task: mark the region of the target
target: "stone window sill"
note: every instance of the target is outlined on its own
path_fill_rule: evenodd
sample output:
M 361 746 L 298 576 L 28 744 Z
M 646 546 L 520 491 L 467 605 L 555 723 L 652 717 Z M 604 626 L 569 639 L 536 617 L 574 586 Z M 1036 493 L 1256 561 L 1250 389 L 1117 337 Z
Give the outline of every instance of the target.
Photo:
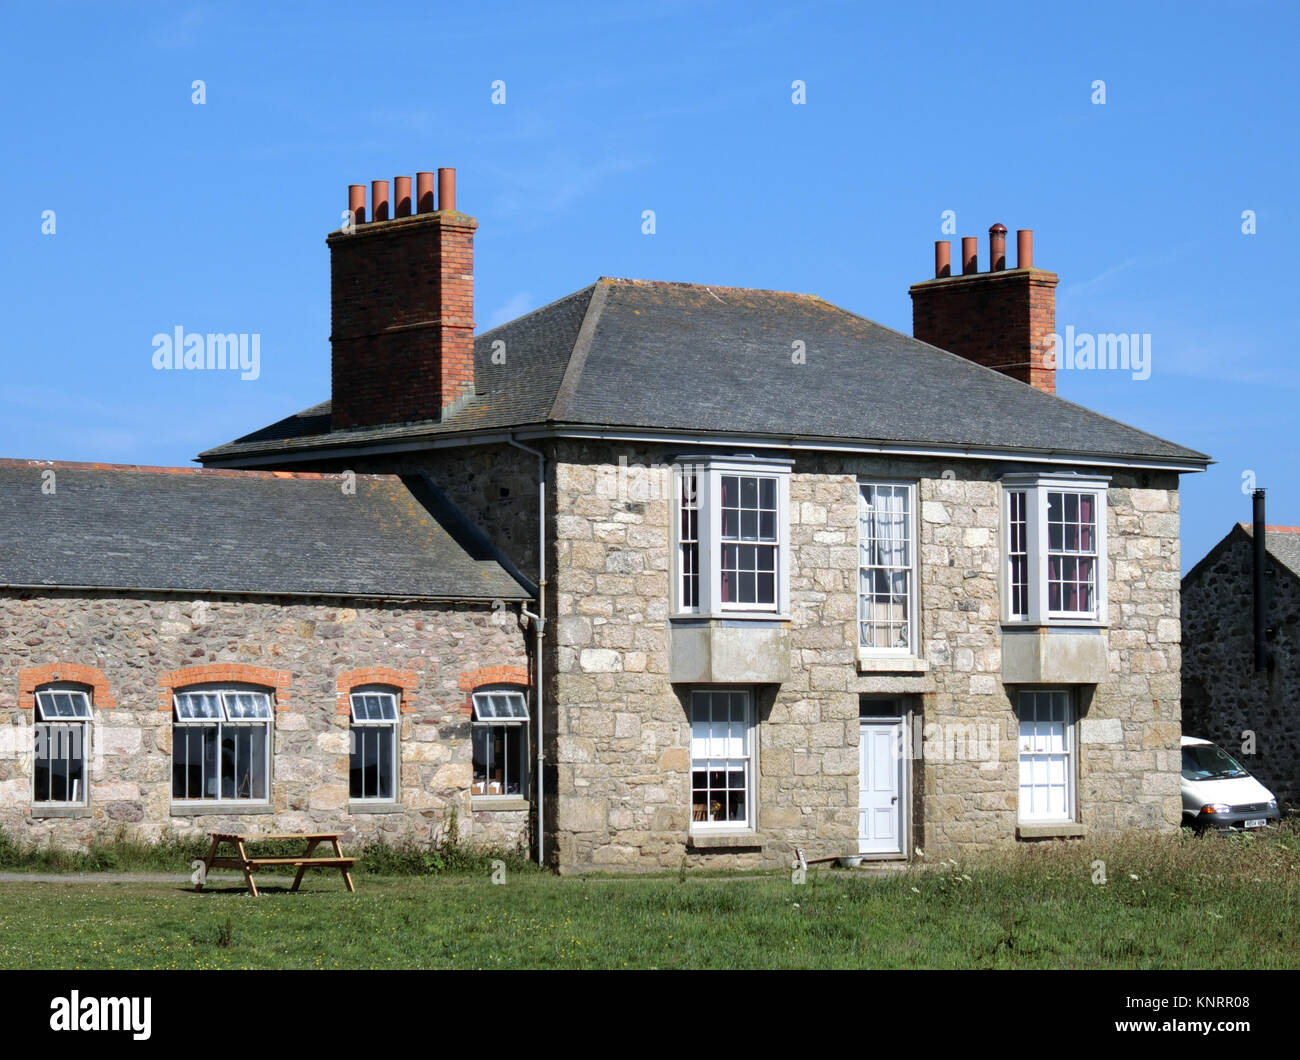
M 31 815 L 33 819 L 78 818 L 90 818 L 93 812 L 90 806 L 45 806 L 34 804 Z
M 207 803 L 172 803 L 170 809 L 171 816 L 243 816 L 275 813 L 274 808 L 270 803 L 245 803 L 229 801 L 215 802 Z
M 527 799 L 515 798 L 471 797 L 471 810 L 475 812 L 499 812 L 510 811 L 514 812 L 530 810 L 530 804 Z
M 668 616 L 670 623 L 683 626 L 734 622 L 738 625 L 769 624 L 773 625 L 788 626 L 792 620 L 791 614 L 787 612 L 769 611 L 727 611 L 712 612 L 678 612 Z
M 354 814 L 370 814 L 405 813 L 406 809 L 403 805 L 393 802 L 373 802 L 361 800 L 349 801 L 347 812 Z
M 758 835 L 752 831 L 744 833 L 693 833 L 688 838 L 688 847 L 699 850 L 733 850 L 737 849 L 754 850 L 761 850 L 763 845 Z
M 859 651 L 857 666 L 859 673 L 927 673 L 929 669 L 928 660 L 907 656 L 880 656 L 867 654 Z
M 1002 631 L 1045 630 L 1062 630 L 1067 631 L 1074 629 L 1093 631 L 1108 631 L 1110 627 L 1109 620 L 1052 618 L 1048 620 L 1041 620 L 1036 623 L 1021 619 L 1004 619 L 1000 621 Z
M 1023 823 L 1017 826 L 1016 833 L 1018 839 L 1061 838 L 1075 838 L 1087 836 L 1087 826 L 1077 823 L 1064 822 L 1066 823 L 1028 825 Z

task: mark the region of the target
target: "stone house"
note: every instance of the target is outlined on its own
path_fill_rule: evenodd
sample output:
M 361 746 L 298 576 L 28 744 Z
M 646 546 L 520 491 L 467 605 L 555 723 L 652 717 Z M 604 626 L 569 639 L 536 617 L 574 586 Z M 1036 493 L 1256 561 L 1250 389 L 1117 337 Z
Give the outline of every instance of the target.
M 1266 526 L 1264 533 L 1262 665 L 1257 667 L 1254 613 L 1255 528 L 1249 523 L 1239 523 L 1198 562 L 1182 581 L 1184 664 L 1182 676 L 1185 732 L 1223 744 L 1283 802 L 1300 805 L 1300 730 L 1294 708 L 1300 696 L 1300 526 Z
M 1209 458 L 1055 397 L 1054 274 L 1033 266 L 1031 232 L 1019 232 L 1017 267 L 1007 269 L 1004 227 L 990 229 L 990 271 L 978 272 L 976 239 L 963 240 L 962 273 L 951 276 L 949 244 L 936 244 L 936 277 L 912 286 L 915 337 L 903 335 L 807 294 L 606 278 L 500 327 L 473 335 L 473 221 L 456 209 L 453 171 L 439 171 L 436 209 L 432 173 L 398 180 L 393 203 L 383 182 L 350 190 L 353 223 L 331 234 L 332 399 L 200 455 L 205 467 L 425 476 L 537 593 L 527 610 L 533 686 L 527 732 L 534 852 L 562 872 L 788 864 L 792 856 L 938 857 L 996 844 L 1135 829 L 1174 831 L 1180 822 L 1179 474 L 1205 469 Z
M 0 461 L 0 828 L 11 835 L 74 847 L 130 829 L 143 836 L 340 830 L 352 838 L 425 839 L 445 833 L 454 812 L 461 835 L 491 846 L 526 844 L 528 805 L 519 777 L 530 673 L 520 610 L 533 592 L 441 510 L 436 490 L 416 477 L 353 476 L 68 464 Z

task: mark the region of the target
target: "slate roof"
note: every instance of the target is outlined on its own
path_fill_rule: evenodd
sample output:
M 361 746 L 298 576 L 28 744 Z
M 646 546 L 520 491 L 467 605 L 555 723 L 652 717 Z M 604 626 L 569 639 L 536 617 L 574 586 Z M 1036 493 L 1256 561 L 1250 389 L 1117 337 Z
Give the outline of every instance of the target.
M 1300 527 L 1284 526 L 1266 526 L 1265 541 L 1266 551 L 1278 562 L 1289 569 L 1295 576 L 1300 577 Z M 1241 528 L 1253 539 L 1253 523 L 1240 523 Z
M 523 600 L 531 594 L 444 512 L 441 522 L 430 513 L 444 502 L 425 481 L 389 475 L 356 475 L 354 495 L 344 492 L 344 475 L 206 470 L 0 460 L 0 587 L 66 587 L 271 595 L 292 594 L 399 599 Z M 53 471 L 53 492 L 43 491 L 46 471 Z
M 1279 564 L 1300 579 L 1300 526 L 1273 526 L 1266 526 L 1265 543 L 1266 551 Z M 1248 543 L 1253 542 L 1253 523 L 1240 522 L 1189 570 L 1182 580 L 1184 585 L 1200 579 L 1205 572 L 1211 568 L 1213 561 L 1234 539 Z
M 1108 418 L 829 304 L 816 296 L 769 291 L 602 278 L 597 283 L 475 338 L 478 396 L 445 421 L 331 431 L 328 401 L 200 455 L 204 462 L 236 462 L 242 458 L 328 447 L 400 442 L 470 432 L 529 427 L 622 428 L 781 440 L 851 442 L 889 446 L 1008 451 L 1052 456 L 1109 457 L 1205 466 L 1209 457 Z M 505 342 L 506 365 L 494 365 L 490 357 L 497 341 Z M 793 342 L 804 342 L 807 363 L 792 363 Z

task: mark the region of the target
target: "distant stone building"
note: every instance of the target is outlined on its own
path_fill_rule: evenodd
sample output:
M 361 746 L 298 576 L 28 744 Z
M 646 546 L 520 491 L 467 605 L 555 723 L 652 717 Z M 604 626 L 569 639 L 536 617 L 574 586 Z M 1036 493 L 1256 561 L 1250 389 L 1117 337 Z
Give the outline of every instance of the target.
M 1241 757 L 1242 764 L 1280 799 L 1294 806 L 1300 805 L 1300 597 L 1300 526 L 1267 526 L 1266 533 L 1267 667 L 1256 670 L 1253 616 L 1253 527 L 1238 523 L 1182 580 L 1184 663 L 1182 676 L 1185 732 L 1218 742 Z

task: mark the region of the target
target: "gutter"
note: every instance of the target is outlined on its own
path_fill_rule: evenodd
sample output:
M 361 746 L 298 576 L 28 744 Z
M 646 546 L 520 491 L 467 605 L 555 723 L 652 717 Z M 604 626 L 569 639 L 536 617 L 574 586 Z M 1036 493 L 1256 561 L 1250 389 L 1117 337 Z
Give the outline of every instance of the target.
M 537 584 L 538 610 L 535 615 L 521 606 L 521 613 L 533 621 L 535 634 L 534 644 L 535 658 L 535 688 L 534 699 L 536 719 L 537 857 L 539 866 L 544 866 L 544 711 L 543 707 L 544 683 L 543 679 L 546 596 L 546 493 L 545 489 L 546 457 L 541 451 L 523 444 L 510 433 L 505 440 L 511 445 L 537 457 L 538 515 L 538 575 Z
M 381 602 L 492 603 L 503 598 L 501 594 L 479 597 L 456 595 L 361 594 L 344 591 L 327 591 L 259 590 L 224 588 L 203 588 L 91 585 L 54 583 L 0 583 L 0 591 L 67 592 L 98 592 L 187 596 L 232 596 L 270 598 L 285 597 L 318 600 L 336 599 Z M 511 602 L 523 602 L 523 597 L 517 597 Z
M 871 444 L 830 439 L 812 440 L 789 437 L 728 435 L 705 431 L 666 431 L 541 426 L 500 432 L 435 436 L 404 442 L 332 446 L 325 444 L 290 452 L 244 456 L 232 454 L 206 462 L 204 466 L 247 468 L 297 461 L 313 461 L 488 444 L 510 444 L 524 449 L 516 439 L 547 440 L 566 438 L 589 440 L 740 447 L 895 456 L 909 456 L 1057 464 L 1061 463 L 1157 471 L 1200 472 L 1215 462 L 1208 457 L 1167 458 L 1126 455 L 1113 456 L 1057 450 L 998 449 L 967 446 L 939 446 L 902 443 Z

